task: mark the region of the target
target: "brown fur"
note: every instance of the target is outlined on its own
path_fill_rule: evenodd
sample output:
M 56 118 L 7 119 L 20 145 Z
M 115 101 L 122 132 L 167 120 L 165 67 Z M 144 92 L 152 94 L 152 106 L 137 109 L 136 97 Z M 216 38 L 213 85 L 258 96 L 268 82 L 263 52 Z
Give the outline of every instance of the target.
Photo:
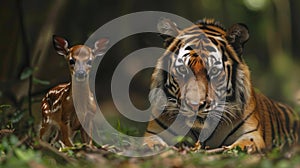
M 242 24 L 236 24 L 227 31 L 218 24 L 211 20 L 200 22 L 183 30 L 168 30 L 161 33 L 172 32 L 179 32 L 173 37 L 167 37 L 168 43 L 166 52 L 159 60 L 152 76 L 152 83 L 151 88 L 160 88 L 168 95 L 170 100 L 176 99 L 175 103 L 171 101 L 167 103 L 163 112 L 159 117 L 150 121 L 145 136 L 154 136 L 167 129 L 166 133 L 156 137 L 156 140 L 147 140 L 148 145 L 152 146 L 163 141 L 167 144 L 172 144 L 172 138 L 182 135 L 180 129 L 186 126 L 190 126 L 191 130 L 185 136 L 193 139 L 193 144 L 199 140 L 203 149 L 216 149 L 221 148 L 225 150 L 231 149 L 238 146 L 249 153 L 260 152 L 271 149 L 275 147 L 291 146 L 298 142 L 299 118 L 295 112 L 289 107 L 271 100 L 260 93 L 255 92 L 251 83 L 250 72 L 248 67 L 242 57 L 243 47 L 249 36 L 247 27 Z M 177 117 L 182 117 L 183 124 L 172 130 L 168 128 L 174 121 Z M 167 27 L 172 28 L 177 27 L 169 20 L 164 20 L 158 25 L 173 25 Z M 196 115 L 198 117 L 194 122 L 190 122 L 189 118 Z M 224 100 L 224 105 L 216 104 L 215 100 Z M 220 120 L 215 129 L 212 127 L 216 119 Z M 154 106 L 152 110 L 153 114 L 157 113 L 158 108 Z M 223 111 L 214 110 L 219 106 L 223 108 Z M 169 74 L 161 70 L 169 68 Z M 183 141 L 184 144 L 191 145 L 189 141 Z M 153 93 L 150 97 L 155 98 L 157 93 Z
M 70 83 L 61 84 L 49 90 L 43 99 L 41 107 L 42 115 L 42 123 L 40 131 L 40 138 L 49 142 L 52 132 L 56 133 L 51 142 L 52 143 L 58 140 L 62 141 L 62 146 L 73 146 L 72 139 L 75 131 L 80 130 L 82 141 L 92 147 L 92 118 L 96 112 L 96 104 L 93 93 L 91 91 L 89 85 L 89 73 L 92 65 L 92 61 L 98 56 L 103 55 L 107 47 L 108 39 L 103 38 L 95 42 L 93 49 L 84 45 L 76 45 L 69 48 L 67 40 L 61 37 L 53 36 L 53 41 L 54 47 L 59 55 L 62 55 L 68 63 L 70 74 L 72 79 Z M 74 102 L 79 105 L 76 109 L 79 113 L 75 112 Z M 83 128 L 78 118 L 82 118 L 81 122 L 85 124 Z M 83 129 L 86 128 L 87 132 Z M 80 114 L 80 117 L 76 116 Z

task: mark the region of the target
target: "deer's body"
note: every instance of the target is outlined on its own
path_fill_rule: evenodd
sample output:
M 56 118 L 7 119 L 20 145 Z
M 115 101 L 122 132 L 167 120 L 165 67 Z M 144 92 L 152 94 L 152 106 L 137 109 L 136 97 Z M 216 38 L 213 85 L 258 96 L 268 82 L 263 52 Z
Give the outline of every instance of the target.
M 67 83 L 65 84 L 61 84 L 51 89 L 42 100 L 42 125 L 40 131 L 40 137 L 45 139 L 43 140 L 48 140 L 53 132 L 54 130 L 56 134 L 51 143 L 53 143 L 59 137 L 63 144 L 67 146 L 73 146 L 71 138 L 73 136 L 73 132 L 80 129 L 81 126 L 78 119 L 73 105 L 73 101 L 71 91 L 71 83 Z
M 63 55 L 68 62 L 71 74 L 72 81 L 69 83 L 61 84 L 49 90 L 48 92 L 42 100 L 41 111 L 42 109 L 42 122 L 40 132 L 40 138 L 51 143 L 53 143 L 58 140 L 62 143 L 63 146 L 73 146 L 72 138 L 75 131 L 80 130 L 82 141 L 89 144 L 87 145 L 92 145 L 92 140 L 91 136 L 92 130 L 91 120 L 96 111 L 96 103 L 93 95 L 89 87 L 89 71 L 93 61 L 96 56 L 103 55 L 105 49 L 108 42 L 108 39 L 101 39 L 95 43 L 94 50 L 84 45 L 78 45 L 68 48 L 68 43 L 65 39 L 55 36 L 53 38 L 54 46 L 58 54 Z M 81 115 L 84 128 L 80 123 L 75 110 L 74 103 L 74 94 L 72 92 L 76 92 L 76 97 L 80 99 L 75 102 L 80 102 L 79 109 Z M 54 138 L 50 142 L 50 138 L 54 134 Z M 88 130 L 88 134 L 84 129 Z

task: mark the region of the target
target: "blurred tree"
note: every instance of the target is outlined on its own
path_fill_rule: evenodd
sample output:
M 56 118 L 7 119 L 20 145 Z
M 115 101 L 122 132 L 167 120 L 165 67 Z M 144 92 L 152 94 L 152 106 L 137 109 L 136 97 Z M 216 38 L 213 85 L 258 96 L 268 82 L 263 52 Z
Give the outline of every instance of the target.
M 112 0 L 69 1 L 65 0 L 46 1 L 32 0 L 23 1 L 15 0 L 5 1 L 0 1 L 0 25 L 1 42 L 0 49 L 1 56 L 0 67 L 0 104 L 9 102 L 15 106 L 24 106 L 23 100 L 28 96 L 28 82 L 19 78 L 26 67 L 32 67 L 32 73 L 35 78 L 49 81 L 51 85 L 34 84 L 31 93 L 38 102 L 33 104 L 33 113 L 39 114 L 39 105 L 40 99 L 47 89 L 55 85 L 70 80 L 67 67 L 63 59 L 54 52 L 52 44 L 52 34 L 57 34 L 65 37 L 74 44 L 83 43 L 95 30 L 111 20 L 126 14 L 139 11 L 163 11 L 179 15 L 192 21 L 196 21 L 205 17 L 214 18 L 227 27 L 237 22 L 244 22 L 250 28 L 250 41 L 246 44 L 244 56 L 252 71 L 252 78 L 255 86 L 272 98 L 279 100 L 294 101 L 294 92 L 300 89 L 300 82 L 299 75 L 300 49 L 298 45 L 300 37 L 300 25 L 299 21 L 300 11 L 300 1 L 290 0 L 234 0 L 230 1 L 220 0 L 192 0 L 188 1 L 176 0 L 172 1 L 150 0 L 145 1 L 135 0 L 120 1 Z M 124 40 L 114 46 L 113 51 L 109 51 L 109 57 L 105 57 L 106 61 L 100 68 L 104 72 L 98 82 L 109 82 L 102 85 L 100 96 L 104 99 L 103 102 L 111 101 L 109 94 L 111 74 L 116 66 L 126 55 L 137 49 L 149 46 L 162 46 L 161 40 L 155 35 L 137 35 Z M 22 41 L 20 20 L 17 5 L 18 1 L 22 3 L 25 35 L 27 36 L 29 54 L 26 58 L 24 46 Z M 148 87 L 149 75 L 143 75 L 139 74 L 135 81 L 140 83 L 133 86 Z M 132 92 L 146 92 L 142 89 L 132 89 Z M 133 93 L 137 95 L 143 93 Z

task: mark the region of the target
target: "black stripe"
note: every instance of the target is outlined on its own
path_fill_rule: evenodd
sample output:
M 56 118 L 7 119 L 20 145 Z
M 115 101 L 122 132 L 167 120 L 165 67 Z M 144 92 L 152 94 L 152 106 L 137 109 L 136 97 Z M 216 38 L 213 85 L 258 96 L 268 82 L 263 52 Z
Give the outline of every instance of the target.
M 200 26 L 195 26 L 191 27 L 187 28 L 187 29 L 185 33 L 188 34 L 198 34 L 200 32 L 201 33 L 204 31 L 200 28 L 198 27 Z
M 168 130 L 168 126 L 167 126 L 158 119 L 156 118 L 153 120 L 157 121 L 155 122 L 158 123 L 159 126 L 166 130 L 167 128 Z M 153 117 L 155 117 L 154 115 Z
M 214 36 L 221 35 L 223 34 L 218 31 L 219 30 L 213 29 L 205 25 L 201 25 L 204 27 L 200 28 L 204 31 L 205 31 L 205 33 L 209 34 L 213 34 Z
M 226 96 L 226 101 L 235 101 L 236 99 L 236 90 L 237 90 L 236 86 L 237 78 L 236 79 L 237 75 L 236 77 L 237 73 L 237 64 L 235 63 L 233 63 L 231 67 L 232 68 L 231 71 L 231 79 L 227 79 L 230 81 L 231 81 L 232 88 L 233 90 L 232 89 L 232 94 L 227 97 Z
M 190 131 L 194 137 L 195 140 L 197 141 L 199 138 L 200 133 L 196 130 L 192 128 Z
M 202 40 L 204 40 L 199 37 L 201 36 L 195 36 L 197 35 L 194 36 L 190 38 L 186 38 L 185 41 L 186 44 L 191 43 L 193 42 L 190 42 L 194 40 L 199 41 L 201 39 Z M 191 49 L 196 49 L 196 46 L 195 46 Z
M 218 46 L 219 43 L 218 42 L 215 38 L 211 37 L 208 37 L 214 45 Z
M 290 118 L 288 114 L 288 110 L 287 112 L 288 108 L 287 110 L 286 107 L 285 107 L 280 104 L 278 104 L 279 107 L 283 112 L 285 118 L 287 131 L 288 130 L 290 130 Z
M 293 126 L 293 130 L 294 136 L 293 141 L 296 141 L 296 137 L 300 134 L 298 128 L 299 121 L 297 120 L 295 120 Z M 299 143 L 300 139 L 299 141 L 300 137 L 297 138 L 299 138 L 298 141 Z
M 280 120 L 279 116 L 279 112 L 274 103 L 272 102 L 274 101 L 268 100 L 271 104 L 271 107 L 272 105 L 274 109 L 273 113 L 275 116 L 276 122 L 277 120 L 276 124 L 277 128 L 278 137 L 277 141 L 278 139 L 278 145 L 280 145 L 282 141 L 282 135 L 283 137 L 282 132 L 282 128 L 280 127 L 282 122 Z
M 264 106 L 262 101 L 256 101 L 260 104 L 260 108 L 261 108 L 263 109 L 259 110 L 259 113 L 261 118 L 260 122 L 262 123 L 266 123 L 267 122 L 266 119 L 264 112 L 265 108 L 264 110 L 265 106 Z M 263 139 L 265 143 L 266 141 L 266 132 L 265 130 L 266 124 L 263 124 L 262 127 L 263 127 L 262 129 Z M 256 100 L 258 100 L 257 94 L 254 94 Z
M 228 52 L 227 48 L 228 49 L 230 47 L 227 46 L 225 51 L 227 51 L 226 54 L 225 54 L 224 52 L 225 56 L 227 53 L 228 56 L 229 54 L 229 58 L 235 63 L 243 62 L 242 61 L 239 56 L 237 61 L 236 57 L 233 56 L 232 53 Z M 222 41 L 219 41 L 223 44 L 224 44 L 225 47 L 226 45 L 226 43 Z
M 146 132 L 156 135 L 157 133 L 150 131 L 147 129 Z
M 260 125 L 260 123 L 258 123 L 256 128 L 252 130 L 246 132 L 241 135 L 243 135 L 248 134 L 253 132 L 258 131 L 258 129 Z
M 169 128 L 167 127 L 169 126 L 167 126 L 158 119 L 156 118 L 153 120 L 156 121 L 157 124 L 165 130 L 166 130 L 172 134 L 172 135 L 177 136 L 177 135 L 174 131 Z
M 271 139 L 272 147 L 274 147 L 274 143 L 273 142 L 275 138 L 275 134 L 274 125 L 272 118 L 272 114 L 273 115 L 271 110 L 272 108 L 269 103 L 269 102 L 264 101 L 265 105 L 266 105 L 267 109 L 266 109 L 269 116 L 269 118 L 271 129 L 271 136 L 272 138 Z
M 282 110 L 282 106 L 281 108 L 278 103 L 274 104 L 278 110 L 279 114 L 280 112 L 280 117 L 283 117 L 279 119 L 280 124 L 283 134 L 283 136 L 285 140 L 285 142 L 289 142 L 288 140 L 290 137 L 287 127 L 286 128 L 287 124 L 286 123 L 287 123 L 285 114 L 287 113 L 286 109 L 284 107 Z M 283 119 L 284 121 L 282 121 Z M 285 122 L 285 125 L 284 123 Z
M 185 34 L 189 34 L 187 33 L 191 34 L 202 33 L 202 32 L 209 35 L 216 36 L 222 36 L 222 33 L 217 29 L 213 29 L 214 27 L 211 28 L 206 25 L 200 25 L 191 29 L 189 29 L 185 32 L 188 32 Z
M 226 43 L 227 42 L 218 40 L 218 42 L 219 42 L 221 47 L 224 47 L 224 51 L 226 51 Z
M 247 115 L 245 119 L 244 119 L 234 128 L 230 131 L 230 132 L 225 138 L 222 142 L 221 144 L 224 144 L 228 138 L 232 135 L 246 122 L 254 112 L 251 112 L 251 113 Z
M 222 36 L 222 34 L 218 33 L 211 32 L 205 31 L 205 34 L 212 36 L 218 36 L 218 37 Z
M 231 74 L 232 76 L 231 70 L 231 66 L 229 65 L 226 66 L 227 72 L 227 84 L 226 85 L 227 91 L 228 93 L 228 88 L 229 84 L 231 81 Z M 230 89 L 231 89 L 231 88 L 230 87 Z
M 217 52 L 215 48 L 211 46 L 205 46 L 204 49 L 210 52 Z
M 228 61 L 227 55 L 225 54 L 226 50 L 225 46 L 224 45 L 220 45 L 220 47 L 222 54 L 222 62 L 224 63 Z

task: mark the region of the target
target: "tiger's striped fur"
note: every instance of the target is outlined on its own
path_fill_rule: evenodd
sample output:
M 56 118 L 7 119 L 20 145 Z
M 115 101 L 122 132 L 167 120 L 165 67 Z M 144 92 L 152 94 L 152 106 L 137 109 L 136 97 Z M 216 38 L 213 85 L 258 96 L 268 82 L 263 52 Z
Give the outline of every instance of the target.
M 214 149 L 218 148 L 229 149 L 239 146 L 249 153 L 266 151 L 278 146 L 280 147 L 286 145 L 290 146 L 294 144 L 298 141 L 299 124 L 299 118 L 295 112 L 288 106 L 274 101 L 255 91 L 251 84 L 250 73 L 249 69 L 242 57 L 243 47 L 249 38 L 249 34 L 247 26 L 243 24 L 236 24 L 226 31 L 221 25 L 213 20 L 206 19 L 182 30 L 178 29 L 175 23 L 168 19 L 163 19 L 158 23 L 158 28 L 163 35 L 167 49 L 163 55 L 158 61 L 152 76 L 151 90 L 157 88 L 164 92 L 155 91 L 150 93 L 150 100 L 153 106 L 152 111 L 153 119 L 149 122 L 145 136 L 155 136 L 154 140 L 149 140 L 145 142 L 150 146 L 159 143 L 172 144 L 174 139 L 178 136 L 184 136 L 190 139 L 183 142 L 184 144 L 192 145 L 199 140 L 202 148 L 209 149 Z M 163 104 L 161 99 L 165 94 L 168 101 Z M 187 127 L 190 129 L 187 133 L 185 131 Z M 173 124 L 177 121 L 177 125 Z

